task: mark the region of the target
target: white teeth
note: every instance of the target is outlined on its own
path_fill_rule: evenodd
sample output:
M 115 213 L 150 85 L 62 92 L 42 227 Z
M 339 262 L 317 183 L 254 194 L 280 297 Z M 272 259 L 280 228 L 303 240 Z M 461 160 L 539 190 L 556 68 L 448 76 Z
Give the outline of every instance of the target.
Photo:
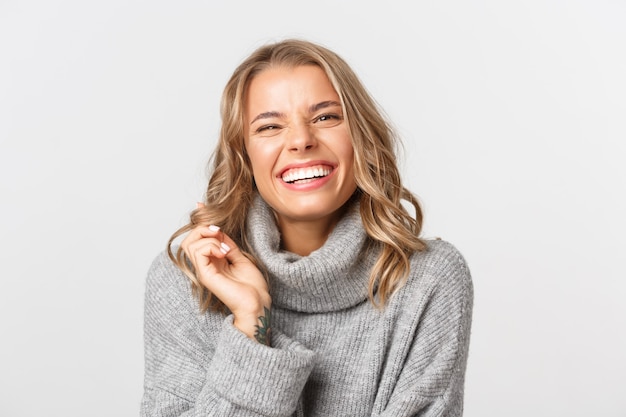
M 291 183 L 298 181 L 327 176 L 331 173 L 331 168 L 325 167 L 317 166 L 315 167 L 301 168 L 289 170 L 283 174 L 282 180 L 286 182 Z

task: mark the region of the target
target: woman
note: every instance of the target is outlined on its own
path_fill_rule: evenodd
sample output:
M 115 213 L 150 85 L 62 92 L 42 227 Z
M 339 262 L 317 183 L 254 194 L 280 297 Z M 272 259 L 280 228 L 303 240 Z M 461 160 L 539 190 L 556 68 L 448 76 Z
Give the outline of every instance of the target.
M 237 68 L 224 91 L 221 108 L 222 126 L 205 201 L 190 215 L 190 222 L 171 237 L 167 253 L 156 258 L 148 274 L 145 305 L 145 389 L 141 415 L 145 416 L 461 416 L 472 307 L 472 288 L 469 270 L 456 248 L 445 242 L 420 240 L 422 213 L 416 198 L 402 186 L 395 162 L 393 132 L 349 66 L 332 51 L 302 40 L 287 40 L 259 48 Z M 401 205 L 403 199 L 414 207 L 414 217 Z M 179 247 L 172 249 L 174 239 L 186 234 Z

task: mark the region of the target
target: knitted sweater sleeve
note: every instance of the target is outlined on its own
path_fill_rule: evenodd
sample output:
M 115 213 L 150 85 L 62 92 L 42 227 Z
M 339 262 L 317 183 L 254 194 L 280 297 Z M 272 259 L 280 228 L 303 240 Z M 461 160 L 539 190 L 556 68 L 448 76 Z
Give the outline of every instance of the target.
M 149 271 L 146 284 L 144 312 L 145 371 L 144 392 L 141 408 L 141 417 L 165 417 L 184 416 L 188 417 L 233 416 L 249 417 L 266 416 L 291 416 L 296 408 L 299 397 L 313 367 L 314 353 L 278 332 L 273 333 L 273 347 L 267 347 L 249 339 L 232 325 L 232 316 L 222 317 L 216 314 L 200 314 L 196 300 L 192 297 L 187 279 L 172 263 L 166 255 L 162 254 L 153 263 Z
M 460 417 L 463 413 L 464 379 L 469 345 L 473 303 L 473 287 L 469 270 L 461 254 L 451 245 L 444 241 L 434 241 L 431 247 L 436 247 L 437 256 L 427 262 L 427 268 L 431 271 L 425 275 L 432 277 L 424 290 L 412 295 L 414 304 L 420 306 L 413 313 L 413 320 L 397 331 L 406 335 L 407 354 L 383 412 L 376 414 L 382 417 Z

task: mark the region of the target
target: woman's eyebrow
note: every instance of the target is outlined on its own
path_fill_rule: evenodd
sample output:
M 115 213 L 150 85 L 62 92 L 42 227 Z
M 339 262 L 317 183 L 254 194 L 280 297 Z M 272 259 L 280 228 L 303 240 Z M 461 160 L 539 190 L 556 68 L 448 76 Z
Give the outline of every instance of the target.
M 314 113 L 320 110 L 326 108 L 331 107 L 342 106 L 339 102 L 331 100 L 327 101 L 325 101 L 312 105 L 308 108 L 310 113 Z
M 284 117 L 284 114 L 276 111 L 267 111 L 269 112 L 265 112 L 261 113 L 254 118 L 250 123 L 251 124 L 258 120 L 268 118 L 279 118 Z

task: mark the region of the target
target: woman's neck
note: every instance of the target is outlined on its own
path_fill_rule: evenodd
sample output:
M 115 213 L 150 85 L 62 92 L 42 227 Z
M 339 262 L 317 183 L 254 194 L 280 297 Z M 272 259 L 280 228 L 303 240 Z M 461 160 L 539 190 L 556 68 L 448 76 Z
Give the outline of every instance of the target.
M 307 256 L 312 252 L 322 247 L 343 213 L 343 209 L 331 217 L 313 221 L 305 221 L 288 219 L 277 215 L 278 227 L 281 233 L 281 245 L 282 249 L 302 256 Z

